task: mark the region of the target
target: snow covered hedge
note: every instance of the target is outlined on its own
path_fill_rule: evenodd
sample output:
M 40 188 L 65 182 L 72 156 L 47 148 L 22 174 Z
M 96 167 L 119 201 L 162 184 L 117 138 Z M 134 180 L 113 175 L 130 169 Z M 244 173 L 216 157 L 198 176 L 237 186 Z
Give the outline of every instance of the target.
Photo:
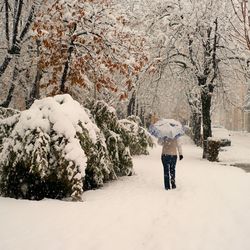
M 115 109 L 109 106 L 103 101 L 98 101 L 91 107 L 91 112 L 97 125 L 103 133 L 105 137 L 108 152 L 113 166 L 114 172 L 117 176 L 132 175 L 133 171 L 133 166 L 132 159 L 129 148 L 129 137 L 124 128 L 119 122 Z
M 100 187 L 107 181 L 114 180 L 121 176 L 129 176 L 133 174 L 133 166 L 130 151 L 134 154 L 145 154 L 151 142 L 145 130 L 139 126 L 139 122 L 135 117 L 130 120 L 119 121 L 115 110 L 109 106 L 105 102 L 99 101 L 92 105 L 91 110 L 86 109 L 68 95 L 59 95 L 54 97 L 50 97 L 35 101 L 29 109 L 21 112 L 13 110 L 0 109 L 0 191 L 1 195 L 14 198 L 41 199 L 45 197 L 58 199 L 69 198 L 73 200 L 81 200 L 83 191 Z
M 14 109 L 8 108 L 4 108 L 0 107 L 0 119 L 2 119 L 7 118 L 16 114 L 18 114 L 21 112 L 19 111 Z
M 9 136 L 14 127 L 18 120 L 20 116 L 20 112 L 16 110 L 7 108 L 4 108 L 0 107 L 0 152 L 2 151 L 3 145 L 3 138 L 5 138 Z
M 128 137 L 128 142 L 130 150 L 131 155 L 140 155 L 145 154 L 145 155 L 149 154 L 149 150 L 148 152 L 149 147 L 153 147 L 153 141 L 151 136 L 146 129 L 141 126 L 140 127 L 141 122 L 139 117 L 135 116 L 131 116 L 126 119 L 124 119 L 119 121 L 125 130 L 129 138 Z
M 70 197 L 74 200 L 80 200 L 83 189 L 83 184 L 82 180 L 86 166 L 87 158 L 80 144 L 80 134 L 84 139 L 86 132 L 94 145 L 98 137 L 96 135 L 99 130 L 95 124 L 90 120 L 88 115 L 78 102 L 74 101 L 69 95 L 62 95 L 60 96 L 50 97 L 40 100 L 34 102 L 30 109 L 20 113 L 19 118 L 15 115 L 0 122 L 4 124 L 12 124 L 13 128 L 8 137 L 3 138 L 3 147 L 0 156 L 0 164 L 1 178 L 0 182 L 1 194 L 8 197 L 34 199 L 40 199 L 45 197 L 58 198 Z

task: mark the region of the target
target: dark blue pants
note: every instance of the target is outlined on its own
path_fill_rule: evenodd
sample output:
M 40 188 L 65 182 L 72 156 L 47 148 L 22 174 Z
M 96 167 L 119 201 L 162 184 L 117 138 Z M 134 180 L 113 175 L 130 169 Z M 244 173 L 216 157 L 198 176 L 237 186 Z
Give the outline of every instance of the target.
M 176 165 L 177 157 L 176 155 L 162 155 L 161 158 L 164 170 L 164 183 L 165 189 L 170 189 L 170 182 L 172 188 L 176 188 L 175 181 L 175 169 Z

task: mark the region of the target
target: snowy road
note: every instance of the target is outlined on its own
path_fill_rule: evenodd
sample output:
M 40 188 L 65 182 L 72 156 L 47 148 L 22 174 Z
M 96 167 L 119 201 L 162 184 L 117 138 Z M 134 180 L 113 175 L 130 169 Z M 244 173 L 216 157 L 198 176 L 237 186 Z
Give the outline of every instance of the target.
M 177 189 L 168 191 L 163 190 L 163 177 L 160 159 L 160 147 L 154 148 L 149 156 L 134 157 L 136 176 L 123 178 L 116 182 L 110 183 L 100 190 L 85 192 L 84 197 L 85 203 L 75 203 L 50 200 L 45 200 L 38 202 L 24 201 L 5 198 L 0 198 L 0 250 L 109 250 L 113 249 L 122 250 L 233 250 L 249 250 L 250 242 L 250 175 L 240 169 L 226 166 L 220 166 L 216 163 L 209 163 L 201 159 L 201 150 L 187 142 L 183 146 L 184 160 L 177 163 Z

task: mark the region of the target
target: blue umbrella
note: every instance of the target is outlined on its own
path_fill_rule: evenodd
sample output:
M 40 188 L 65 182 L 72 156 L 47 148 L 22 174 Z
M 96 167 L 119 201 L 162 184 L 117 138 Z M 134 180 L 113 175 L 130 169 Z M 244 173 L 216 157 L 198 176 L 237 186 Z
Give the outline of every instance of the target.
M 154 136 L 161 139 L 173 139 L 177 138 L 185 134 L 182 124 L 180 122 L 173 119 L 161 119 L 154 124 L 150 125 L 149 130 L 150 133 Z

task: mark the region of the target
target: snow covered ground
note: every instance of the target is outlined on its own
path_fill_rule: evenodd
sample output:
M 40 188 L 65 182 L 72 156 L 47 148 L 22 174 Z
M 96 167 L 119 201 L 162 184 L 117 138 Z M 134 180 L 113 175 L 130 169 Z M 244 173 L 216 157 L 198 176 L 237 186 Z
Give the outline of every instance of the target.
M 0 198 L 0 250 L 109 250 L 113 249 L 124 250 L 250 250 L 250 174 L 238 168 L 211 163 L 201 159 L 202 151 L 190 143 L 188 139 L 184 137 L 184 159 L 177 163 L 177 189 L 168 191 L 163 190 L 163 181 L 162 166 L 160 160 L 160 147 L 154 148 L 149 156 L 134 157 L 134 162 L 136 174 L 131 177 L 125 177 L 115 182 L 110 183 L 100 190 L 84 192 L 84 202 L 66 202 L 54 200 L 30 201 Z M 220 155 L 223 161 L 250 161 L 249 149 L 250 139 L 249 135 L 232 134 L 232 147 Z
M 246 163 L 250 164 L 250 133 L 242 132 L 236 132 L 230 131 L 230 136 L 232 140 L 232 144 L 231 147 L 227 147 L 223 148 L 225 151 L 220 152 L 219 157 L 221 161 L 232 164 L 233 163 Z

